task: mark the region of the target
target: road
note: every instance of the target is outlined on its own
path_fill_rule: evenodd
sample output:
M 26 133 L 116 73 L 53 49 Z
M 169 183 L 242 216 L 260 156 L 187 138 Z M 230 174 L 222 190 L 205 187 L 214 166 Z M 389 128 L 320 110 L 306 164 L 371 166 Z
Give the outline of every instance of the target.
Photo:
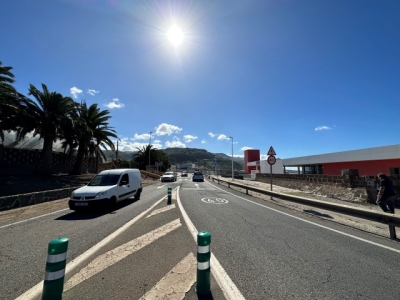
M 0 232 L 2 239 L 0 246 L 0 299 L 15 299 L 35 287 L 43 281 L 48 241 L 61 235 L 69 238 L 68 261 L 64 299 L 139 299 L 154 288 L 185 258 L 192 262 L 196 252 L 196 244 L 178 206 L 178 199 L 197 231 L 209 231 L 212 235 L 211 251 L 244 299 L 397 299 L 400 294 L 400 287 L 391 279 L 396 278 L 400 264 L 400 245 L 386 238 L 337 224 L 293 210 L 207 182 L 193 183 L 189 177 L 170 184 L 158 183 L 145 187 L 140 200 L 119 205 L 113 212 L 78 214 L 67 209 L 67 200 L 55 201 L 13 211 L 0 213 Z M 169 209 L 165 198 L 168 185 L 174 189 L 173 208 Z M 224 299 L 223 292 L 212 278 L 213 299 Z M 188 282 L 186 299 L 197 299 L 192 282 Z M 98 271 L 88 271 L 87 266 L 102 266 Z M 185 277 L 191 277 L 193 272 L 188 270 Z M 103 240 L 101 247 L 95 246 Z

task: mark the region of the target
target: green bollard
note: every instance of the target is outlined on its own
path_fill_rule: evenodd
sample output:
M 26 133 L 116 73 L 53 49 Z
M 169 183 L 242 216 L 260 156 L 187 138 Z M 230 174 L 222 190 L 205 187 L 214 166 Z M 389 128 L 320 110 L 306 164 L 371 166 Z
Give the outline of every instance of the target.
M 46 264 L 46 271 L 44 283 L 43 288 L 42 300 L 55 300 L 62 299 L 62 295 L 63 291 L 66 262 L 67 251 L 69 240 L 68 238 L 61 238 L 63 237 L 51 240 L 48 246 L 48 256 Z
M 203 294 L 210 293 L 210 259 L 211 255 L 210 248 L 211 238 L 211 234 L 208 232 L 202 231 L 204 232 L 198 232 L 197 237 L 198 250 L 197 251 L 197 275 L 196 292 L 199 294 Z
M 172 188 L 170 187 L 168 187 L 168 199 L 167 204 L 170 205 L 171 203 L 171 199 L 172 201 L 171 197 L 172 199 Z

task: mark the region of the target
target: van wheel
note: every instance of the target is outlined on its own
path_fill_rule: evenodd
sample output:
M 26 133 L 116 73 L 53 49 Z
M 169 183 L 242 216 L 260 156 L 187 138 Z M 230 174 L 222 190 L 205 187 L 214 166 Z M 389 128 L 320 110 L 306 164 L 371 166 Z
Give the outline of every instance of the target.
M 116 197 L 113 196 L 110 200 L 109 205 L 108 209 L 109 208 L 111 210 L 112 210 L 116 207 L 117 201 Z
M 135 200 L 140 200 L 141 191 L 139 190 L 138 190 L 134 197 Z

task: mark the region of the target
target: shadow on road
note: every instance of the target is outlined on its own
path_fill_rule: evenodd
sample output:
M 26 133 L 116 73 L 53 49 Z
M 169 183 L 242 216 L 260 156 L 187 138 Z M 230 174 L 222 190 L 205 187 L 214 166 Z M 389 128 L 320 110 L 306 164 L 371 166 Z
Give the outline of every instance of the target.
M 312 214 L 318 216 L 328 218 L 333 219 L 333 217 L 327 214 L 323 214 L 319 212 L 312 210 L 302 210 L 306 213 Z
M 72 210 L 68 213 L 55 219 L 56 220 L 72 221 L 77 220 L 85 220 L 94 219 L 102 216 L 108 214 L 113 214 L 117 213 L 118 210 L 123 208 L 129 205 L 134 203 L 140 200 L 136 200 L 132 199 L 128 199 L 116 204 L 113 208 L 103 209 L 83 209 L 79 211 L 72 211 Z
M 214 299 L 211 292 L 210 293 L 204 294 L 197 294 L 199 300 L 212 300 Z

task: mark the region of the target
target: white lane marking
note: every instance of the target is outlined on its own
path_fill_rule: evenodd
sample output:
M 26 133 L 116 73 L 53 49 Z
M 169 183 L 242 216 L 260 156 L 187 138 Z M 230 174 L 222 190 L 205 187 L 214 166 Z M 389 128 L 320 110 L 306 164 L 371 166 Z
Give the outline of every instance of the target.
M 148 292 L 139 299 L 142 300 L 165 299 L 172 299 L 177 300 L 184 299 L 184 297 L 196 280 L 196 269 L 197 261 L 195 255 L 192 253 L 188 253 L 190 254 L 181 261 Z
M 155 210 L 150 214 L 145 218 L 149 218 L 150 217 L 166 211 L 173 209 L 176 207 L 175 204 L 171 204 L 173 205 L 167 205 L 169 206 L 159 209 Z
M 245 299 L 224 269 L 223 268 L 213 253 L 212 254 L 210 259 L 211 265 L 211 272 L 223 292 L 224 295 L 227 300 L 240 300 Z M 194 240 L 197 244 L 197 235 L 198 231 L 190 219 L 183 207 L 180 200 L 179 191 L 179 185 L 177 188 L 177 202 L 180 209 L 183 217 Z
M 229 194 L 236 197 L 251 203 L 262 207 L 270 210 L 287 216 L 316 226 L 348 237 L 376 246 L 395 252 L 400 253 L 400 250 L 383 245 L 364 239 L 341 231 L 330 228 L 326 226 L 315 223 L 289 214 L 263 205 L 252 201 L 245 198 L 241 197 L 217 187 L 216 188 Z
M 67 264 L 65 276 L 66 275 L 78 266 L 89 257 L 121 234 L 131 226 L 139 220 L 156 206 L 162 201 L 164 201 L 166 197 L 163 197 L 145 211 L 140 214 L 130 221 L 125 224 L 107 237 L 95 245 Z M 42 291 L 43 280 L 36 285 L 14 300 L 24 300 L 33 299 L 37 297 Z
M 111 250 L 97 257 L 67 281 L 64 288 L 64 292 L 79 284 L 123 259 L 129 255 L 134 253 L 183 225 L 178 218 L 177 220 L 172 221 L 133 240 Z
M 54 214 L 67 210 L 69 210 L 69 208 L 65 208 L 67 209 L 64 209 L 49 213 L 35 217 L 34 217 L 24 220 L 16 222 L 6 225 L 0 226 L 0 229 L 4 228 L 18 224 L 26 222 L 43 217 Z
M 199 184 L 196 183 L 195 185 L 198 190 L 199 188 Z
M 157 189 L 159 189 L 165 187 L 167 185 L 163 184 L 165 185 L 158 186 Z

